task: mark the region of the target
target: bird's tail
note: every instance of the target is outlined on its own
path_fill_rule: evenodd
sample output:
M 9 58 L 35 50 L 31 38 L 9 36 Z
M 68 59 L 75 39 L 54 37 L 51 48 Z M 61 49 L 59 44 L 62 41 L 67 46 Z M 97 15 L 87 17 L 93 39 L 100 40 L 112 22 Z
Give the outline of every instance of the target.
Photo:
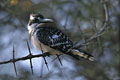
M 72 49 L 70 54 L 69 52 L 69 55 L 77 59 L 79 59 L 81 57 L 87 59 L 91 61 L 94 61 L 94 57 L 91 55 L 87 53 L 82 51 L 79 49 L 73 49 Z

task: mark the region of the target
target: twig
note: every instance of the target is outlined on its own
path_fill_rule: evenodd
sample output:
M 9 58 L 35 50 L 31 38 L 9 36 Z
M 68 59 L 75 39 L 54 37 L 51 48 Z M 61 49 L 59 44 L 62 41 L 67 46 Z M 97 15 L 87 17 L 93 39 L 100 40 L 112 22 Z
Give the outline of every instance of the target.
M 51 62 L 53 62 L 58 59 L 57 55 Z M 60 56 L 63 54 L 59 55 Z
M 56 53 L 56 57 L 50 62 L 52 62 L 58 59 L 59 63 L 60 61 L 61 66 L 63 66 L 61 61 L 59 57 L 60 56 L 62 56 L 57 54 Z
M 83 41 L 86 42 L 86 40 L 80 27 L 80 24 L 78 22 L 78 28 L 79 30 Z M 88 51 L 88 46 L 86 45 L 85 46 L 85 47 Z
M 57 60 L 57 55 L 56 57 L 50 62 L 55 62 L 53 61 Z
M 96 38 L 100 49 L 101 54 L 103 51 L 102 42 L 100 40 L 100 36 Z M 93 22 L 94 22 L 94 28 L 96 34 L 97 31 L 97 26 L 95 18 Z
M 103 3 L 104 11 L 105 15 L 104 13 L 105 17 L 105 20 L 102 26 L 101 25 L 101 29 L 96 33 L 88 39 L 87 38 L 86 42 L 83 42 L 79 41 L 76 43 L 75 43 L 73 47 L 79 47 L 83 44 L 85 44 L 94 39 L 102 35 L 106 28 L 109 20 L 109 14 L 108 10 L 107 1 L 104 1 Z

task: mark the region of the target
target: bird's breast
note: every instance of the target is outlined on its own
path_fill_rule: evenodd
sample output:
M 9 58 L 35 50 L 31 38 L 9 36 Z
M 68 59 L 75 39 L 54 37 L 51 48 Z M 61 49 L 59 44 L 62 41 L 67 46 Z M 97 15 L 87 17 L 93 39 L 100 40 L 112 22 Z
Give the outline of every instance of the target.
M 59 51 L 49 47 L 50 46 L 45 45 L 39 41 L 36 35 L 36 32 L 32 37 L 31 35 L 31 40 L 35 48 L 38 48 L 36 49 L 41 50 L 41 48 L 43 52 L 50 52 L 52 54 L 63 54 L 63 53 Z
M 41 49 L 40 44 L 40 42 L 36 36 L 31 36 L 31 40 L 35 48 L 39 49 L 40 50 Z

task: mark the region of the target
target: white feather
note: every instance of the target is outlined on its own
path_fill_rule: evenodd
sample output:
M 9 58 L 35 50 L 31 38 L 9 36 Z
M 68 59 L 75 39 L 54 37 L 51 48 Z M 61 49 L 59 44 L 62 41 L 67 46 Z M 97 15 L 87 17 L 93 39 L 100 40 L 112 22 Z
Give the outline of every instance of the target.
M 31 14 L 30 16 L 30 20 L 33 20 L 34 18 Z
M 53 35 L 52 38 L 54 39 L 60 37 L 57 35 Z

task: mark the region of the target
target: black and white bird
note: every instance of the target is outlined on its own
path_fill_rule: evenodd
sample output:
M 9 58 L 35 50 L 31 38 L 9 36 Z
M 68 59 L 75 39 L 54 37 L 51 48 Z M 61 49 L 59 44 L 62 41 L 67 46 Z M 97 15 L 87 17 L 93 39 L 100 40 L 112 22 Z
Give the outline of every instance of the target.
M 29 32 L 30 37 L 33 44 L 37 49 L 41 50 L 41 45 L 42 47 L 43 52 L 48 52 L 52 54 L 66 54 L 71 56 L 77 59 L 79 59 L 81 57 L 85 58 L 91 61 L 95 60 L 94 59 L 92 55 L 85 53 L 87 52 L 82 52 L 81 50 L 77 48 L 73 48 L 73 42 L 69 39 L 67 35 L 66 35 L 60 30 L 56 28 L 58 27 L 55 27 L 55 24 L 53 20 L 52 19 L 48 19 L 44 18 L 41 14 L 30 14 L 30 17 L 29 22 L 27 27 Z

